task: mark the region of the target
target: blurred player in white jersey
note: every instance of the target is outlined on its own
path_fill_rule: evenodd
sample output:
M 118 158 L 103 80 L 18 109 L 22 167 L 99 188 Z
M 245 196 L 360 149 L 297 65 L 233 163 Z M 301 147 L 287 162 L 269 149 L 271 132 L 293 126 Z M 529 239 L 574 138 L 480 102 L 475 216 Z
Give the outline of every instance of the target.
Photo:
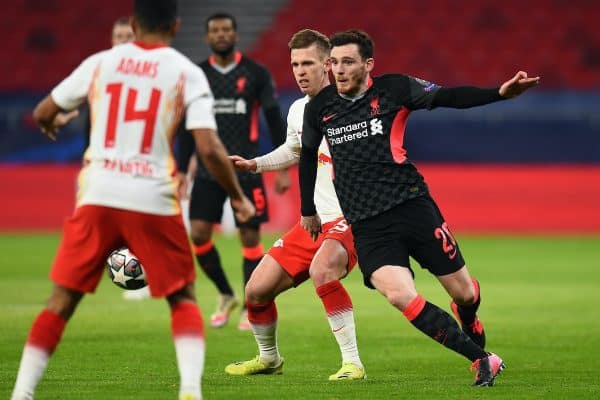
M 235 375 L 270 374 L 282 372 L 283 362 L 277 347 L 277 312 L 274 300 L 280 293 L 300 284 L 310 276 L 325 309 L 331 329 L 338 343 L 342 356 L 342 368 L 330 376 L 328 380 L 353 380 L 366 378 L 365 371 L 359 356 L 356 339 L 353 306 L 350 298 L 340 281 L 352 269 L 356 262 L 353 236 L 344 218 L 333 186 L 331 158 L 327 144 L 324 140 L 319 148 L 318 175 L 314 198 L 323 226 L 322 232 L 316 241 L 298 224 L 276 242 L 260 262 L 246 286 L 246 300 L 249 320 L 259 348 L 259 355 L 253 359 L 228 365 L 225 370 L 228 374 Z M 288 115 L 287 139 L 285 143 L 267 155 L 248 160 L 236 155 L 230 157 L 241 170 L 256 172 L 286 168 L 299 161 L 304 107 L 320 90 L 328 85 L 329 58 L 330 44 L 328 38 L 317 31 L 306 29 L 295 34 L 289 44 L 292 69 L 299 88 L 306 96 L 297 100 L 291 105 Z
M 186 109 L 187 129 L 191 130 L 204 161 L 221 185 L 226 188 L 239 218 L 246 221 L 254 214 L 254 208 L 243 194 L 226 152 L 215 131 L 212 94 L 203 72 L 184 56 L 168 46 L 179 26 L 176 0 L 135 0 L 132 24 L 137 38 L 137 42 L 117 46 L 89 57 L 36 106 L 34 117 L 44 133 L 53 141 L 59 127 L 54 122 L 57 113 L 74 109 L 87 98 L 90 104 L 92 124 L 89 146 L 84 156 L 85 162 L 80 174 L 76 210 L 64 225 L 62 238 L 50 274 L 54 287 L 45 308 L 34 321 L 25 346 L 12 396 L 13 400 L 31 399 L 66 325 L 84 294 L 94 291 L 102 275 L 107 254 L 119 246 L 128 246 L 144 265 L 151 294 L 155 297 L 166 297 L 171 311 L 171 325 L 180 376 L 179 399 L 192 400 L 201 399 L 201 378 L 204 366 L 204 338 L 202 316 L 196 304 L 193 284 L 195 277 L 193 258 L 181 215 L 178 197 L 178 183 L 171 147 L 176 126 Z

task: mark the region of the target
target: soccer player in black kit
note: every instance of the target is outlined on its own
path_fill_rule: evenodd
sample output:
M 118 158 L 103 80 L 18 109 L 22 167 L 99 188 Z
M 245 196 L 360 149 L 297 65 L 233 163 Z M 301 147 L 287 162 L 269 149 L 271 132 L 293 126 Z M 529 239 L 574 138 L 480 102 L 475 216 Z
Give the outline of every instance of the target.
M 259 142 L 259 108 L 263 109 L 273 145 L 278 146 L 285 141 L 286 129 L 275 95 L 271 76 L 265 68 L 244 56 L 235 49 L 237 38 L 237 22 L 231 14 L 218 13 L 208 17 L 206 21 L 206 41 L 212 53 L 209 59 L 199 64 L 206 75 L 215 99 L 215 113 L 219 136 L 230 154 L 237 154 L 249 159 L 260 155 Z M 211 327 L 223 327 L 228 321 L 230 312 L 239 304 L 222 267 L 219 254 L 212 240 L 213 224 L 221 222 L 224 203 L 227 197 L 225 190 L 211 177 L 197 156 L 197 164 L 189 211 L 194 252 L 202 268 L 215 285 L 220 293 L 215 313 L 211 317 Z M 244 285 L 264 253 L 260 240 L 259 225 L 268 220 L 267 202 L 262 175 L 240 171 L 238 178 L 247 197 L 252 200 L 256 210 L 256 216 L 243 225 L 236 220 L 242 245 Z M 189 162 L 195 148 L 190 135 L 179 134 L 177 161 L 180 178 L 185 182 Z M 275 191 L 281 193 L 290 186 L 287 171 L 279 171 L 275 177 Z M 240 316 L 239 329 L 250 330 L 245 308 Z M 182 185 L 181 198 L 187 197 L 187 185 Z
M 484 350 L 485 334 L 476 314 L 480 301 L 479 283 L 470 277 L 456 240 L 431 196 L 423 177 L 407 158 L 403 143 L 406 120 L 411 111 L 439 107 L 466 108 L 490 103 L 517 96 L 539 82 L 539 77 L 529 78 L 521 71 L 498 88 L 487 89 L 472 87 L 443 88 L 435 84 L 401 74 L 393 74 L 370 78 L 374 64 L 372 39 L 363 31 L 351 30 L 334 34 L 330 39 L 332 44 L 331 59 L 336 85 L 325 88 L 305 107 L 300 168 L 300 185 L 302 201 L 302 224 L 314 237 L 320 230 L 320 222 L 313 201 L 318 146 L 324 135 L 330 145 L 335 175 L 334 184 L 341 206 L 354 234 L 359 264 L 367 287 L 376 289 L 418 329 L 446 347 L 457 352 L 472 361 L 472 370 L 476 370 L 474 386 L 492 386 L 496 376 L 505 366 L 501 358 Z M 442 309 L 426 301 L 416 290 L 409 261 L 409 255 L 435 276 L 452 298 L 452 309 L 460 324 Z

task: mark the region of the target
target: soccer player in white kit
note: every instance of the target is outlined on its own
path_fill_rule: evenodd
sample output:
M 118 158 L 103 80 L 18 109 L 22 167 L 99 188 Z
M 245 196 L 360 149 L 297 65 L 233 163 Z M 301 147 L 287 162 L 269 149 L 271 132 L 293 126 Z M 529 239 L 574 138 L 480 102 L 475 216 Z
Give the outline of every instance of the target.
M 353 380 L 366 378 L 365 371 L 359 356 L 356 339 L 353 307 L 350 297 L 340 281 L 356 264 L 356 255 L 352 233 L 344 218 L 333 186 L 331 159 L 327 145 L 324 140 L 320 145 L 317 183 L 314 198 L 323 226 L 322 232 L 316 241 L 298 224 L 276 242 L 260 262 L 246 286 L 246 299 L 249 321 L 259 348 L 259 355 L 253 359 L 228 365 L 224 371 L 232 375 L 274 374 L 282 372 L 283 362 L 277 347 L 277 310 L 273 299 L 280 293 L 298 285 L 310 277 L 324 306 L 332 332 L 337 340 L 342 357 L 342 368 L 330 376 L 329 380 Z M 330 44 L 328 38 L 317 31 L 306 29 L 295 34 L 289 44 L 293 72 L 298 86 L 306 96 L 297 100 L 291 105 L 288 115 L 288 131 L 285 143 L 267 155 L 248 160 L 236 155 L 230 156 L 238 169 L 255 172 L 286 168 L 299 162 L 304 108 L 308 101 L 330 82 L 328 78 Z
M 187 109 L 187 127 L 194 135 L 199 152 L 215 177 L 227 190 L 239 218 L 246 220 L 254 214 L 254 208 L 242 192 L 226 152 L 215 131 L 216 126 L 212 110 L 213 99 L 204 73 L 183 55 L 168 46 L 179 26 L 176 0 L 135 0 L 132 22 L 138 41 L 94 54 L 85 60 L 35 108 L 34 117 L 44 133 L 53 140 L 60 126 L 54 123 L 57 113 L 74 109 L 88 98 L 91 112 L 91 140 L 79 178 L 77 202 L 73 215 L 65 221 L 62 238 L 50 274 L 54 286 L 46 306 L 34 321 L 26 342 L 12 396 L 13 400 L 30 400 L 66 325 L 84 294 L 94 291 L 102 275 L 106 258 L 110 251 L 121 246 L 128 246 L 144 265 L 151 294 L 156 297 L 166 297 L 171 310 L 171 325 L 180 376 L 179 399 L 184 400 L 201 400 L 201 378 L 204 366 L 204 337 L 202 317 L 196 304 L 193 284 L 195 277 L 193 258 L 181 215 L 177 192 L 176 168 L 171 151 L 173 136 L 178 122 Z

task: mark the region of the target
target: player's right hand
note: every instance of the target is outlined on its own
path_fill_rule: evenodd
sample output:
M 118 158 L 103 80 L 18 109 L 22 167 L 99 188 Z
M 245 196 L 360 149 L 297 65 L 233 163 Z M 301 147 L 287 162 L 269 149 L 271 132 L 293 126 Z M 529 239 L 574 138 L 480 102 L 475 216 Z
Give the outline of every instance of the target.
M 250 200 L 245 196 L 241 197 L 243 198 L 237 200 L 231 199 L 231 205 L 234 210 L 235 216 L 239 222 L 243 223 L 247 222 L 255 215 L 256 211 L 254 206 Z
M 181 172 L 178 172 L 177 177 L 178 183 L 177 181 L 178 188 L 177 186 L 178 195 L 180 200 L 185 200 L 189 199 L 189 184 L 188 179 L 186 174 Z
M 523 71 L 518 71 L 513 78 L 503 83 L 499 89 L 499 93 L 502 97 L 507 99 L 512 98 L 518 96 L 530 88 L 535 86 L 539 84 L 540 80 L 540 76 L 529 78 L 527 73 Z
M 311 238 L 315 241 L 317 240 L 319 235 L 322 231 L 322 227 L 320 218 L 318 214 L 311 216 L 301 216 L 300 225 L 310 234 Z
M 256 172 L 257 166 L 256 160 L 253 159 L 249 160 L 237 155 L 231 155 L 227 157 L 232 161 L 232 162 L 236 170 L 248 172 Z

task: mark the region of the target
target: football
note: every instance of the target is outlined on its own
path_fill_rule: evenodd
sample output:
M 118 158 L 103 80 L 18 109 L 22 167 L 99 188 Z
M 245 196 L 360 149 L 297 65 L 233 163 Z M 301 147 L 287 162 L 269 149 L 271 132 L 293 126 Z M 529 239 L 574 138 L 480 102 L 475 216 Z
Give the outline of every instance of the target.
M 109 278 L 114 284 L 124 289 L 131 290 L 139 289 L 146 286 L 147 282 L 145 276 L 145 272 L 143 266 L 131 251 L 127 248 L 123 247 L 112 252 L 107 259 L 106 266 Z

